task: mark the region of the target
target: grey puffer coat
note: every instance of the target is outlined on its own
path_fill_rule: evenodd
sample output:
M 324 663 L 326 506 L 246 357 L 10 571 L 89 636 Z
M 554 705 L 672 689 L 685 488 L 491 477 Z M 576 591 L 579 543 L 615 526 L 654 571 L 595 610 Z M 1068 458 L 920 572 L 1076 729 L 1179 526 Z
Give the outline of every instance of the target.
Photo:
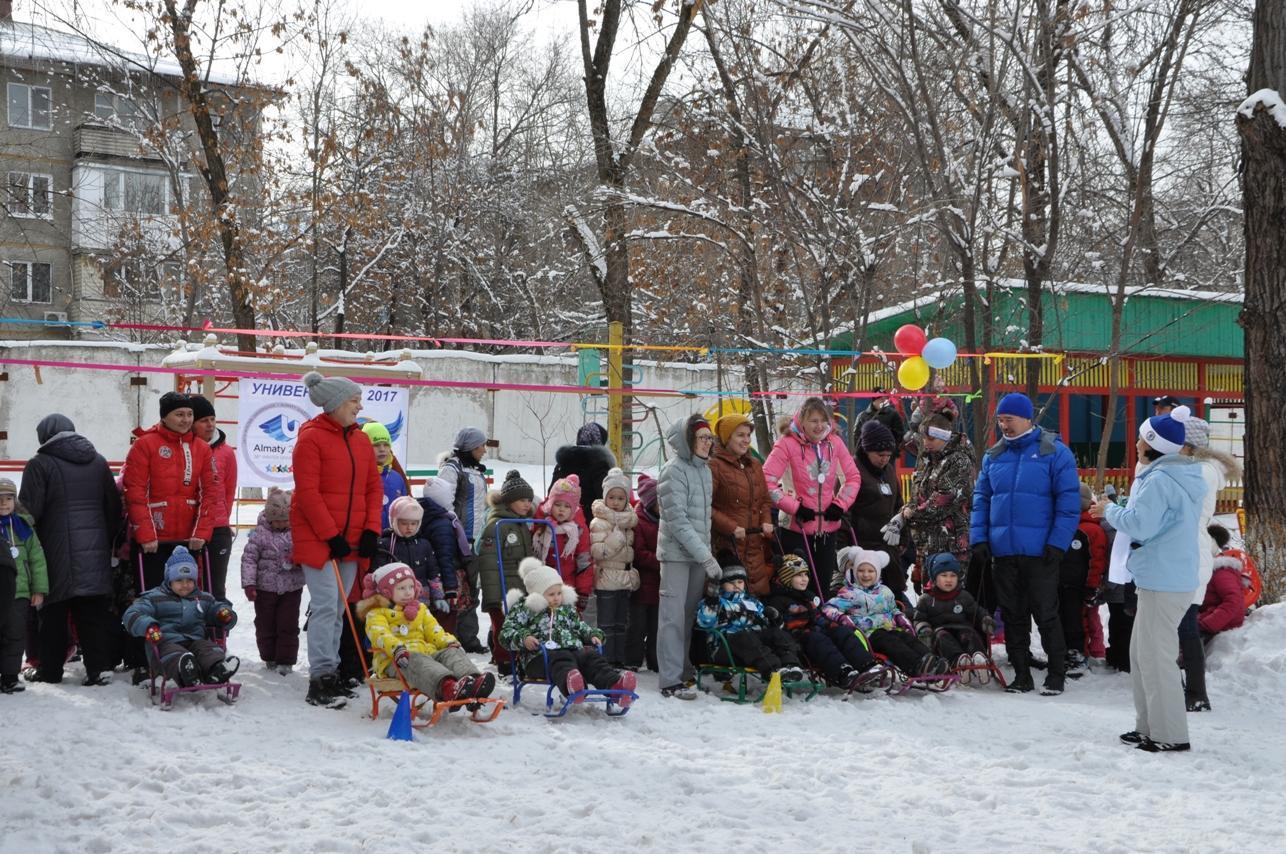
M 35 528 L 45 551 L 50 589 L 47 602 L 54 603 L 77 597 L 105 595 L 113 592 L 112 544 L 121 524 L 121 499 L 108 464 L 87 438 L 70 430 L 57 433 L 44 442 L 24 469 L 19 500 L 35 521 Z
M 695 456 L 687 438 L 687 418 L 672 425 L 666 432 L 666 439 L 676 455 L 666 463 L 659 475 L 657 493 L 660 510 L 657 556 L 660 562 L 682 562 L 703 563 L 712 559 L 711 543 L 713 483 L 708 461 Z

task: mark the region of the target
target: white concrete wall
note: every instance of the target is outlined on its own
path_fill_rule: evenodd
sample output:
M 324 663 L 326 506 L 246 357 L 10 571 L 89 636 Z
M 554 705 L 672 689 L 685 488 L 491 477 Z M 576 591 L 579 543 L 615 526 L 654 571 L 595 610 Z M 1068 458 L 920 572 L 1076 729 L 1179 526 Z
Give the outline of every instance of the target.
M 576 430 L 589 419 L 606 424 L 606 397 L 584 398 L 576 394 L 418 388 L 412 389 L 409 419 L 409 462 L 414 466 L 433 465 L 440 453 L 450 448 L 458 428 L 475 424 L 501 443 L 493 456 L 499 461 L 552 466 L 555 449 L 574 440 Z M 71 418 L 109 460 L 123 460 L 133 428 L 157 421 L 159 395 L 174 387 L 171 375 L 148 374 L 146 387 L 132 387 L 127 373 L 63 368 L 41 368 L 39 383 L 32 366 L 0 365 L 10 378 L 0 385 L 0 429 L 8 434 L 0 443 L 0 459 L 28 459 L 36 450 L 35 424 L 45 415 L 59 411 Z M 576 385 L 576 357 L 522 356 L 490 356 L 467 352 L 421 351 L 413 355 L 424 369 L 424 378 L 484 384 Z M 159 365 L 171 348 L 83 342 L 0 342 L 0 353 L 11 358 L 132 365 Z M 717 386 L 714 366 L 644 363 L 639 384 L 648 388 L 707 389 Z M 705 410 L 715 402 L 713 397 L 692 398 L 641 398 L 640 403 L 656 406 L 661 430 L 691 413 Z M 650 418 L 638 427 L 644 452 L 636 455 L 636 465 L 654 467 L 658 461 L 657 422 Z M 237 418 L 236 400 L 220 398 L 215 402 L 220 420 Z M 740 374 L 725 368 L 724 383 L 731 388 L 740 383 Z M 232 444 L 237 443 L 235 426 L 226 425 Z M 585 415 L 582 400 L 592 413 Z M 235 394 L 235 382 L 227 391 Z

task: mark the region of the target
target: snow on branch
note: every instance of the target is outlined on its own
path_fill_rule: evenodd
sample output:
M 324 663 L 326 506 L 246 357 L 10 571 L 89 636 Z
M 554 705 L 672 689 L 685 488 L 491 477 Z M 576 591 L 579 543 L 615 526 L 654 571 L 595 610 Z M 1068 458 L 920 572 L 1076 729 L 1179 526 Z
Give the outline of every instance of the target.
M 1237 109 L 1238 115 L 1248 119 L 1253 119 L 1256 108 L 1262 106 L 1267 110 L 1281 128 L 1286 129 L 1286 103 L 1277 91 L 1265 88 L 1250 95 Z

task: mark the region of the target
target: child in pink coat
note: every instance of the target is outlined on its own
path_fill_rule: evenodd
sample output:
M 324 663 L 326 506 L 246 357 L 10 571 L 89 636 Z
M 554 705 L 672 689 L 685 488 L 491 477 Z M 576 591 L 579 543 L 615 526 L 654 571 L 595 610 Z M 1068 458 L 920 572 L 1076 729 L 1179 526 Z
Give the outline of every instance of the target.
M 806 555 L 814 573 L 813 584 L 824 599 L 836 588 L 836 532 L 860 490 L 861 474 L 840 435 L 833 430 L 830 409 L 820 398 L 810 397 L 801 406 L 785 435 L 778 441 L 762 467 L 773 505 L 791 516 L 789 525 L 778 532 L 784 552 Z M 787 490 L 781 482 L 787 474 L 792 488 Z

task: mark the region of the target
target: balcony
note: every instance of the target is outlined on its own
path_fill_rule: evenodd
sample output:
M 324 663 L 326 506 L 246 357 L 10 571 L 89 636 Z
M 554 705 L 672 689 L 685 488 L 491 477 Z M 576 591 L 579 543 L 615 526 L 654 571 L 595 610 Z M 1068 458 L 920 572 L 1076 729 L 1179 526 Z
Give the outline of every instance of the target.
M 85 123 L 76 126 L 73 132 L 73 148 L 75 158 L 93 157 L 124 158 L 134 160 L 159 160 L 153 149 L 139 137 L 127 131 L 100 124 Z

